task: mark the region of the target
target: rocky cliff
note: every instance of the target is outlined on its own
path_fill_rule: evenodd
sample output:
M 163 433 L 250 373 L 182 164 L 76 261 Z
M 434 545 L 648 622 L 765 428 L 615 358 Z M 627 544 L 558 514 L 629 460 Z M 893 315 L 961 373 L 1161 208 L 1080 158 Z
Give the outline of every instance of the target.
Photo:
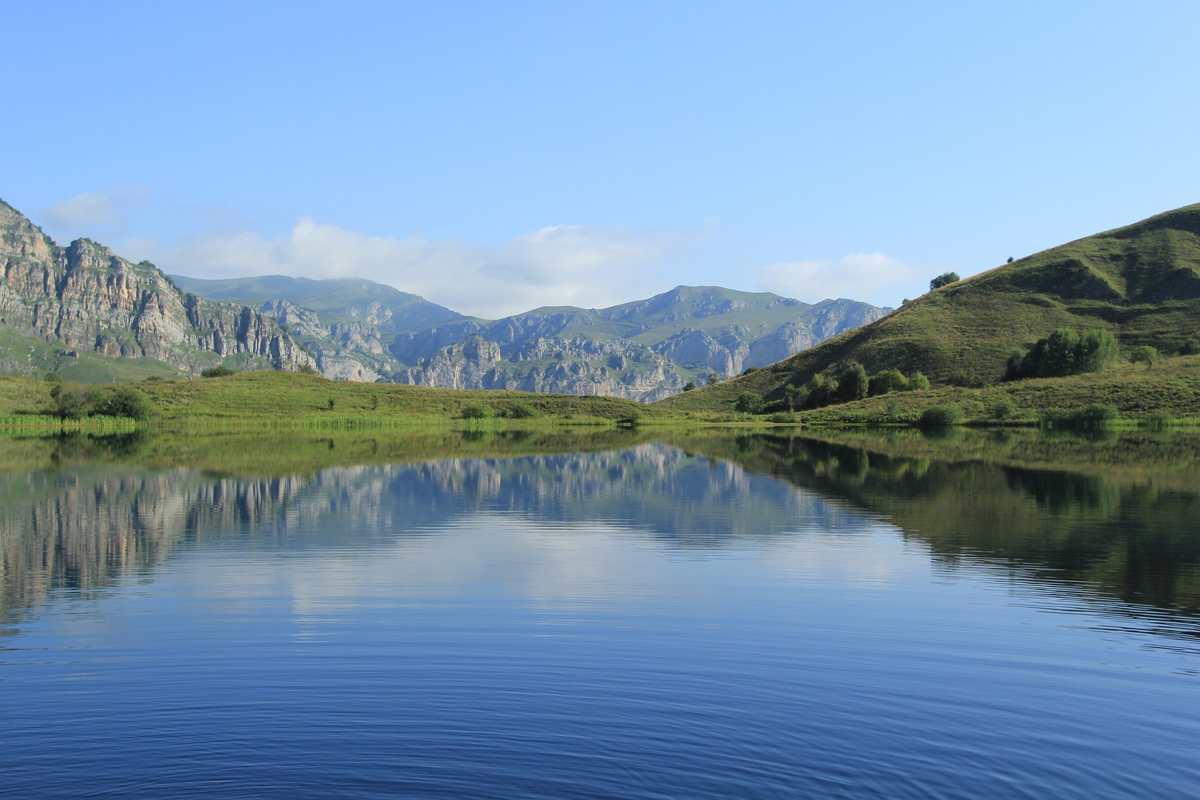
M 240 366 L 295 369 L 315 361 L 272 318 L 245 306 L 220 303 L 180 292 L 169 278 L 147 261 L 136 265 L 116 255 L 111 249 L 82 238 L 63 248 L 57 245 L 21 214 L 0 200 L 0 326 L 11 333 L 62 345 L 62 354 L 74 358 L 82 351 L 120 359 L 152 359 L 192 373 L 230 357 Z

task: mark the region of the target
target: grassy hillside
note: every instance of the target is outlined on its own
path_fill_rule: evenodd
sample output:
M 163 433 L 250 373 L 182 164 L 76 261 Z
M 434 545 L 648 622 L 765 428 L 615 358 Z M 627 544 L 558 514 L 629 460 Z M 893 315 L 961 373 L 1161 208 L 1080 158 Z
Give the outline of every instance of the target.
M 804 384 L 817 374 L 857 360 L 871 373 L 894 367 L 908 373 L 921 370 L 937 385 L 958 369 L 973 373 L 986 383 L 999 382 L 1012 349 L 1026 347 L 1058 328 L 1101 329 L 1113 332 L 1126 355 L 1136 345 L 1148 344 L 1166 353 L 1178 352 L 1183 343 L 1200 332 L 1200 204 L 1165 213 L 1128 227 L 1091 236 L 1022 259 L 924 295 L 882 319 L 829 340 L 816 347 L 746 377 L 660 401 L 667 409 L 731 409 L 740 391 L 755 391 L 770 400 L 781 398 L 783 386 Z
M 1017 381 L 973 389 L 954 387 L 938 387 L 927 391 L 894 393 L 803 412 L 799 417 L 808 425 L 825 425 L 872 423 L 916 423 L 925 409 L 938 404 L 951 403 L 962 409 L 968 421 L 993 422 L 992 410 L 1001 399 L 1009 400 L 1015 410 L 1008 423 L 1034 422 L 1052 415 L 1055 410 L 1074 410 L 1093 404 L 1112 405 L 1122 418 L 1138 420 L 1165 414 L 1178 420 L 1200 420 L 1200 356 L 1166 358 L 1152 369 L 1127 365 L 1111 372 L 1087 374 L 1068 377 Z

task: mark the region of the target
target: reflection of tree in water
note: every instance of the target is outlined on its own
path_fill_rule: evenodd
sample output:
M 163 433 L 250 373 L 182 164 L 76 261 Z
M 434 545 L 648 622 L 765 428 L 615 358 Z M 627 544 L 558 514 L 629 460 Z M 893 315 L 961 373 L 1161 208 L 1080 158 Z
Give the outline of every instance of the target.
M 1190 614 L 1200 613 L 1200 541 L 1195 520 L 1200 519 L 1200 493 L 1159 486 L 1151 474 L 1134 481 L 1108 475 L 1025 469 L 978 460 L 946 461 L 884 454 L 833 442 L 787 437 L 762 436 L 762 446 L 753 458 L 745 458 L 743 445 L 728 449 L 724 455 L 749 469 L 767 472 L 801 487 L 848 500 L 858 507 L 886 515 L 909 536 L 928 542 L 939 559 L 981 558 L 1009 565 L 1037 578 L 1078 585 L 1125 601 Z M 1123 442 L 1113 431 L 1091 441 L 1121 447 Z M 1012 434 L 992 437 L 1000 448 L 1012 446 Z M 721 449 L 716 439 L 709 451 Z

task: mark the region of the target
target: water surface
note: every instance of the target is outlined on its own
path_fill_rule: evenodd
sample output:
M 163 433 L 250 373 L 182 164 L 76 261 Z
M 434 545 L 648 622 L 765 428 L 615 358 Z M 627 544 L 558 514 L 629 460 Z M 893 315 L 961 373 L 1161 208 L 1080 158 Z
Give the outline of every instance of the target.
M 1196 444 L 1185 438 L 1128 434 L 1102 441 L 1035 437 L 801 439 L 793 436 L 633 433 L 407 437 L 148 437 L 0 440 L 0 792 L 16 797 L 579 797 L 1184 797 L 1200 786 L 1200 623 L 1200 554 Z

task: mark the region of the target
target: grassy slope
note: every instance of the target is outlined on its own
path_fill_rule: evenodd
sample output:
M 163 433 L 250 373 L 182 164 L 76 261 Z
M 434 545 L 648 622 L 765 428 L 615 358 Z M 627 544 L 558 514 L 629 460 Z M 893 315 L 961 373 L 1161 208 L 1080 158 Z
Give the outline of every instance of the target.
M 549 420 L 616 420 L 635 416 L 650 418 L 669 416 L 637 402 L 617 398 L 536 394 L 511 391 L 457 390 L 390 384 L 372 384 L 325 380 L 319 376 L 263 371 L 210 379 L 144 381 L 136 385 L 154 400 L 157 422 L 203 421 L 241 423 L 258 422 L 332 424 L 445 421 L 459 417 L 468 404 L 486 404 L 500 414 L 521 403 L 533 407 L 540 417 Z M 20 378 L 0 378 L 0 417 L 36 413 L 50 409 L 49 384 Z
M 1024 380 L 976 389 L 941 387 L 927 391 L 894 393 L 849 403 L 803 412 L 800 418 L 808 424 L 916 422 L 924 409 L 936 404 L 951 403 L 960 407 L 970 420 L 987 421 L 990 409 L 1000 398 L 1007 398 L 1018 408 L 1018 415 L 1013 421 L 1034 421 L 1050 409 L 1076 409 L 1095 403 L 1113 405 L 1124 418 L 1141 419 L 1156 413 L 1166 412 L 1178 419 L 1200 419 L 1200 356 L 1166 358 L 1152 369 L 1127 365 L 1111 372 L 1086 374 L 1067 378 Z M 893 417 L 888 408 L 893 402 L 899 405 L 899 413 Z
M 1186 339 L 1200 332 L 1200 204 L 1166 213 L 1129 227 L 1092 236 L 1021 259 L 916 299 L 881 320 L 844 334 L 744 378 L 659 401 L 666 409 L 728 411 L 741 391 L 752 390 L 770 399 L 781 398 L 784 385 L 805 383 L 816 374 L 858 360 L 872 373 L 890 367 L 923 372 L 937 384 L 958 368 L 974 372 L 987 383 L 1001 379 L 1007 357 L 1014 347 L 1027 346 L 1059 327 L 1112 330 L 1125 350 L 1147 343 L 1165 352 L 1175 352 Z

